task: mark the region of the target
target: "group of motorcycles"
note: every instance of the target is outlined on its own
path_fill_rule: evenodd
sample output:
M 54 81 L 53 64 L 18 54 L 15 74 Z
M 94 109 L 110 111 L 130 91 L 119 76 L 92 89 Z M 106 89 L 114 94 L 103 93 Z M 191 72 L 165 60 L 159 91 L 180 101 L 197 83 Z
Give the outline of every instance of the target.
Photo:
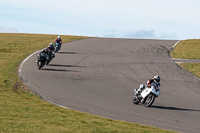
M 56 53 L 60 50 L 61 46 L 61 44 L 59 43 L 54 43 L 54 50 L 53 51 L 48 48 L 43 49 L 47 51 L 45 52 L 43 52 L 39 53 L 36 61 L 39 71 L 44 65 L 48 65 L 53 58 L 55 57 L 55 53 Z
M 138 89 L 134 89 L 133 103 L 136 104 L 144 104 L 144 106 L 149 107 L 154 103 L 155 98 L 157 98 L 160 93 L 160 86 L 158 84 L 155 84 L 151 85 L 151 87 L 149 87 L 146 85 L 143 89 L 143 90 Z M 39 53 L 39 54 L 36 61 L 38 66 L 39 71 L 44 65 L 48 65 L 53 58 L 55 57 L 55 53 L 56 53 L 60 50 L 61 46 L 62 45 L 58 43 L 54 43 L 54 51 L 49 50 L 51 49 L 45 49 L 49 51 Z M 141 84 L 141 85 L 145 86 L 142 84 Z

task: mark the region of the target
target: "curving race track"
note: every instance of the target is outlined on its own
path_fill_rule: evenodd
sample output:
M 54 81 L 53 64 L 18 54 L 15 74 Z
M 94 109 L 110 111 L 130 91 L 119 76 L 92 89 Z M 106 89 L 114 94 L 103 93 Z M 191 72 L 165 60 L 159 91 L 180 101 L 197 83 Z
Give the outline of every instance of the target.
M 32 90 L 44 99 L 69 108 L 114 119 L 121 120 L 153 126 L 166 129 L 189 133 L 196 133 L 200 131 L 200 80 L 178 67 L 168 56 L 170 50 L 177 41 L 175 40 L 150 40 L 128 39 L 91 38 L 63 44 L 61 50 L 52 61 L 49 66 L 45 66 L 41 71 L 37 69 L 36 61 L 37 53 L 32 55 L 28 60 L 24 61 L 20 68 L 20 76 L 24 83 Z M 132 103 L 133 89 L 138 87 L 140 83 L 144 83 L 155 74 L 161 75 L 161 94 L 155 101 L 151 108 L 147 108 L 142 105 L 135 105 Z

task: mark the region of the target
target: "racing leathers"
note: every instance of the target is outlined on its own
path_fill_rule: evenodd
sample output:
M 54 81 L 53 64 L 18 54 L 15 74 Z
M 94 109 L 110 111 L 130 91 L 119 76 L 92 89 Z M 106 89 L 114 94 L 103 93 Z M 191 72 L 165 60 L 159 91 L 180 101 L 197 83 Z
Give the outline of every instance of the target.
M 54 45 L 51 45 L 47 47 L 48 54 L 51 59 L 51 57 L 54 58 L 55 56 L 55 49 Z
M 41 57 L 41 56 L 45 58 L 46 61 L 48 56 L 48 52 L 45 48 L 43 51 L 42 49 L 42 52 L 38 54 L 37 60 L 38 59 Z M 38 61 L 39 60 L 35 61 L 38 62 Z
M 158 91 L 159 86 L 160 88 L 160 83 L 155 81 L 155 79 L 151 78 L 153 79 L 148 80 L 147 83 L 147 87 L 151 88 L 149 87 L 154 86 L 155 86 L 156 91 Z
M 54 41 L 55 44 L 58 45 L 58 50 L 62 49 L 61 48 L 62 40 L 61 38 L 56 38 Z

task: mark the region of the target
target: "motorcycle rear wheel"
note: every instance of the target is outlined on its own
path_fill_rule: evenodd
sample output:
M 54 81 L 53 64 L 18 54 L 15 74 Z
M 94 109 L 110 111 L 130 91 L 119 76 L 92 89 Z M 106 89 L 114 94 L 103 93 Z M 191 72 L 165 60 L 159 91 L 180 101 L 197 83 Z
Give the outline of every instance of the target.
M 149 94 L 146 98 L 145 103 L 144 101 L 144 106 L 149 107 L 153 104 L 155 99 L 155 95 L 153 94 Z

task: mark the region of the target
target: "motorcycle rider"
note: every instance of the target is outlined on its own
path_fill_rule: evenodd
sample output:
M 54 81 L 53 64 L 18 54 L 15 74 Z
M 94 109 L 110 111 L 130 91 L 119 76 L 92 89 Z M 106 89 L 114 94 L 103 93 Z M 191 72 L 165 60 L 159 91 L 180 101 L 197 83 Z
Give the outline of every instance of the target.
M 147 86 L 150 88 L 153 84 L 155 86 L 160 86 L 160 76 L 156 75 L 155 74 L 154 78 L 151 79 L 147 81 Z M 157 88 L 158 87 L 156 87 L 156 88 Z
M 41 53 L 38 54 L 38 59 L 39 57 L 40 56 L 45 56 L 46 61 L 48 57 L 48 51 L 46 47 L 45 49 L 43 49 Z M 35 61 L 38 62 L 38 61 L 39 60 Z
M 48 51 L 46 47 L 45 49 L 43 49 L 41 53 L 43 53 L 47 55 L 48 55 Z
M 159 88 L 157 86 L 160 86 L 160 76 L 156 75 L 151 79 L 150 78 L 147 82 L 147 85 L 146 86 L 150 88 L 152 85 L 156 86 L 156 89 Z M 140 84 L 140 85 L 137 91 L 137 95 L 141 94 L 141 92 L 145 89 L 145 85 L 144 84 Z
M 55 44 L 58 45 L 58 50 L 62 49 L 61 48 L 62 40 L 60 36 L 57 36 L 57 37 L 54 41 Z
M 51 55 L 53 59 L 55 56 L 55 48 L 52 42 L 51 42 L 49 46 L 48 45 L 47 50 L 49 53 L 48 54 L 50 57 L 51 59 Z

